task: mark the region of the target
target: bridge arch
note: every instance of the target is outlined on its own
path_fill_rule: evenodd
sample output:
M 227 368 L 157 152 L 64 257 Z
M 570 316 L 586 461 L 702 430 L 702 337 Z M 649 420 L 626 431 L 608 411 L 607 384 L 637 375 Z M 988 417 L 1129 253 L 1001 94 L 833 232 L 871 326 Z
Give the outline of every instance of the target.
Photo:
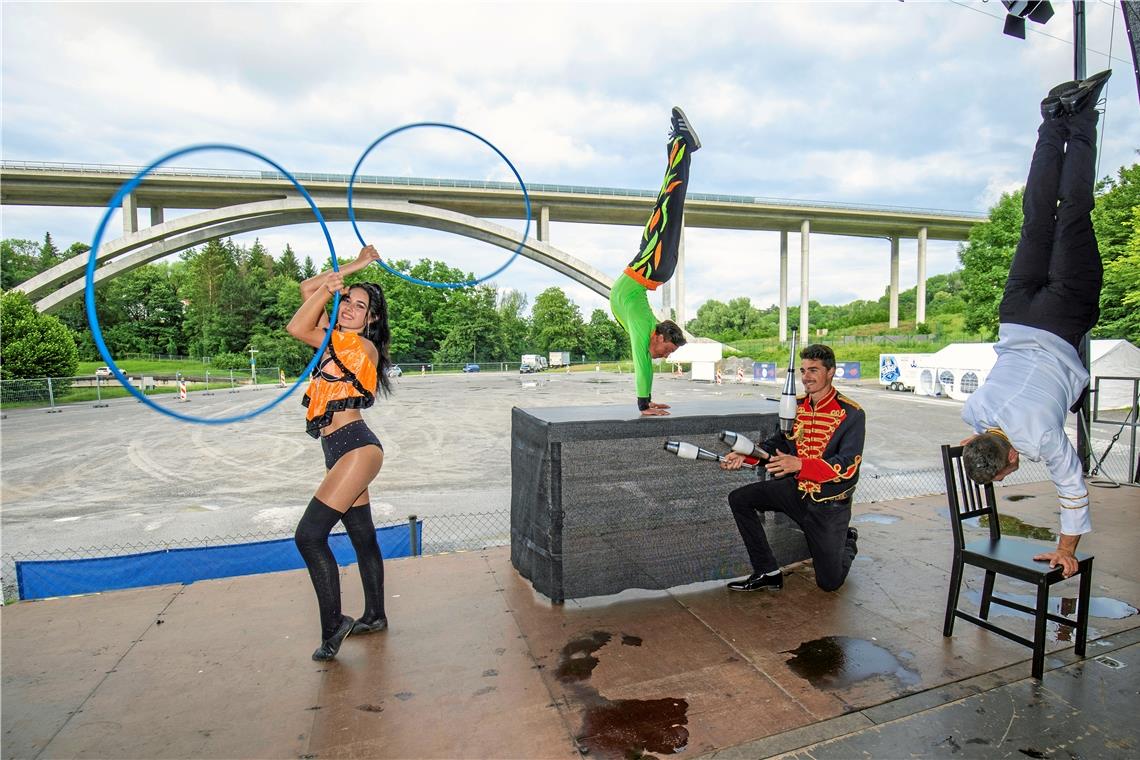
M 204 211 L 151 226 L 102 245 L 97 255 L 96 284 L 150 262 L 211 240 L 263 229 L 313 222 L 312 210 L 304 198 L 290 198 L 255 202 Z M 353 208 L 358 221 L 375 221 L 428 228 L 465 236 L 513 251 L 520 245 L 521 233 L 480 218 L 440 208 L 412 203 L 356 199 Z M 40 312 L 49 313 L 80 297 L 84 293 L 87 256 L 76 256 L 12 288 L 26 293 Z M 530 235 L 520 254 L 562 274 L 608 298 L 613 279 L 581 260 Z M 313 197 L 327 221 L 348 221 L 347 198 Z

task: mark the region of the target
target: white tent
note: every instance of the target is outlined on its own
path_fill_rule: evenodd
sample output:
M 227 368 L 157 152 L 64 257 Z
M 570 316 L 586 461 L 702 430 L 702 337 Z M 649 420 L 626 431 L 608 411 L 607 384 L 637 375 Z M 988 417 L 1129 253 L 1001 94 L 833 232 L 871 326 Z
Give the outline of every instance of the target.
M 914 390 L 917 395 L 946 396 L 963 401 L 984 382 L 996 361 L 993 343 L 959 343 L 950 345 L 918 362 L 918 382 Z M 1140 349 L 1125 340 L 1092 340 L 1091 345 L 1091 366 L 1094 388 L 1097 376 L 1112 377 L 1140 377 Z M 1120 380 L 1102 380 L 1099 408 L 1108 409 L 1127 407 L 1132 403 L 1132 382 Z
M 692 380 L 698 380 L 715 381 L 716 367 L 723 357 L 723 344 L 712 340 L 700 338 L 694 338 L 673 352 L 665 361 L 674 364 L 692 364 Z
M 1121 377 L 1140 378 L 1140 349 L 1128 341 L 1121 339 L 1091 341 L 1091 354 L 1092 384 L 1095 389 L 1098 377 Z M 1100 410 L 1127 408 L 1133 403 L 1133 382 L 1128 380 L 1113 380 L 1101 379 L 1097 406 Z
M 919 395 L 935 396 L 944 395 L 959 400 L 964 400 L 978 388 L 985 380 L 996 361 L 996 354 L 993 349 L 994 343 L 958 343 L 948 345 L 939 351 L 918 360 L 918 380 L 914 392 Z

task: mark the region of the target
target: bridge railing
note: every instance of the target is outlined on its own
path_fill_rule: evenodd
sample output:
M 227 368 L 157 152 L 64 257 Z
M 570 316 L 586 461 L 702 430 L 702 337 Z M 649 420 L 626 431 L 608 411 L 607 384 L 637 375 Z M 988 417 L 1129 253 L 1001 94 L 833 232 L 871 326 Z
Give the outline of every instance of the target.
M 988 215 L 984 213 L 873 204 L 849 204 L 838 202 L 713 193 L 690 193 L 687 197 L 691 200 L 759 206 L 780 206 L 892 213 L 910 213 L 939 217 L 985 220 Z M 517 182 L 375 175 L 359 175 L 356 184 L 515 191 L 519 189 Z M 3 160 L 0 164 L 4 169 L 13 169 L 135 175 L 144 167 L 115 164 Z M 540 183 L 527 183 L 530 193 L 552 193 L 639 198 L 655 198 L 658 192 L 654 190 Z M 153 170 L 152 175 L 171 176 L 207 177 L 287 181 L 283 174 L 275 171 L 212 169 L 165 166 Z M 347 184 L 351 175 L 340 173 L 295 172 L 295 177 L 302 182 L 327 182 Z

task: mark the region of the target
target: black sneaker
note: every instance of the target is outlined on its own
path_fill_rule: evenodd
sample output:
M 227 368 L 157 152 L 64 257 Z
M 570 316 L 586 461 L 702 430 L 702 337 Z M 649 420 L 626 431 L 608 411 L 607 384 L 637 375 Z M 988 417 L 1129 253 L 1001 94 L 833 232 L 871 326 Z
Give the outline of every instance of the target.
M 381 617 L 371 622 L 367 622 L 362 618 L 355 621 L 351 634 L 358 635 L 372 633 L 386 630 L 388 626 L 388 622 L 386 617 Z
M 1066 112 L 1070 114 L 1077 114 L 1094 105 L 1099 101 L 1101 92 L 1111 75 L 1113 70 L 1109 69 L 1096 74 L 1080 82 L 1077 88 L 1060 96 L 1061 103 Z
M 857 541 L 859 534 L 857 528 L 849 527 L 847 531 L 847 540 L 853 543 Z
M 328 661 L 334 659 L 344 639 L 348 637 L 353 630 L 356 622 L 351 617 L 342 615 L 341 621 L 338 627 L 331 637 L 323 641 L 322 645 L 313 653 L 312 659 L 316 661 Z
M 682 137 L 688 145 L 690 152 L 694 152 L 700 149 L 701 143 L 685 114 L 680 107 L 673 107 L 672 110 L 671 122 L 672 130 L 669 136 L 672 139 L 678 136 Z
M 755 591 L 770 590 L 777 591 L 783 589 L 783 576 L 781 571 L 771 575 L 759 574 L 754 574 L 743 580 L 731 582 L 727 584 L 727 589 L 735 591 Z

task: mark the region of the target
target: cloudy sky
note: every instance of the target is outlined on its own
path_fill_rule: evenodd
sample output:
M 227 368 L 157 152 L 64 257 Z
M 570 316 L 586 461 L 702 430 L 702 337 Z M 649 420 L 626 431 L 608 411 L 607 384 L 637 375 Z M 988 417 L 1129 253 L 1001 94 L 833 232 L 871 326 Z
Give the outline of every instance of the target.
M 693 160 L 691 191 L 980 212 L 1023 183 L 1039 120 L 1038 103 L 1049 87 L 1072 76 L 1072 7 L 1061 1 L 1050 24 L 1032 27 L 1025 42 L 1003 36 L 1000 2 L 885 2 L 641 3 L 133 3 L 3 3 L 2 146 L 3 160 L 145 165 L 174 149 L 203 142 L 238 144 L 262 152 L 292 171 L 349 173 L 367 144 L 394 126 L 417 121 L 453 122 L 486 136 L 511 158 L 527 182 L 657 189 L 671 104 L 683 105 L 705 145 Z M 778 298 L 778 234 L 690 229 L 687 234 L 687 311 L 690 318 L 706 299 L 748 296 L 760 308 Z M 1114 68 L 1102 130 L 1100 177 L 1138 160 L 1140 108 L 1119 4 L 1090 0 L 1087 6 L 1088 73 Z M 369 174 L 508 180 L 512 175 L 485 147 L 456 133 L 425 134 L 406 132 L 372 152 L 363 169 Z M 888 241 L 812 235 L 811 298 L 828 303 L 881 296 L 888 280 Z M 506 252 L 444 233 L 367 224 L 364 233 L 388 258 L 434 258 L 479 275 L 497 268 Z M 551 243 L 615 276 L 637 248 L 638 228 L 555 224 Z M 90 241 L 102 210 L 2 207 L 3 237 L 39 239 L 49 230 L 60 245 Z M 494 284 L 535 295 L 551 285 L 563 286 L 587 316 L 603 299 L 521 256 Z M 315 224 L 260 231 L 258 236 L 277 256 L 286 242 L 315 260 L 328 256 Z M 234 153 L 198 153 L 179 164 L 222 169 L 261 168 Z M 930 242 L 929 275 L 957 269 L 957 243 Z M 350 227 L 332 225 L 338 255 L 349 258 L 359 248 Z M 915 242 L 902 241 L 902 286 L 915 283 Z M 791 296 L 798 300 L 798 258 L 793 256 Z

